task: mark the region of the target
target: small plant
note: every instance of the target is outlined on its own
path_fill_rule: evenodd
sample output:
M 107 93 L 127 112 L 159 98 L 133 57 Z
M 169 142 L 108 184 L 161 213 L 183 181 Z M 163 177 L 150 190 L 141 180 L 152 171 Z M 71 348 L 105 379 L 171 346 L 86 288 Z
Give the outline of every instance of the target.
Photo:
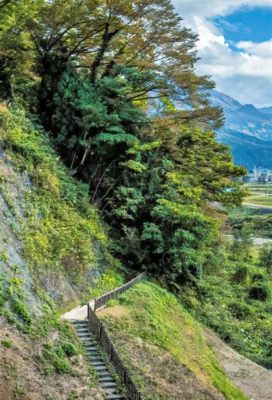
M 75 400 L 79 399 L 79 396 L 77 392 L 73 390 L 70 394 L 67 400 Z
M 17 383 L 15 386 L 14 391 L 14 399 L 19 400 L 24 399 L 25 397 L 25 393 L 26 395 L 25 391 L 21 385 Z
M 77 355 L 79 352 L 75 345 L 71 343 L 67 342 L 66 342 L 61 345 L 61 348 L 66 356 L 69 357 L 71 357 Z
M 9 257 L 7 253 L 5 252 L 4 252 L 0 254 L 0 261 L 7 263 L 8 263 L 9 259 Z
M 22 321 L 24 323 L 27 325 L 30 325 L 31 323 L 31 318 L 30 314 L 25 305 L 21 300 L 17 299 L 12 299 L 11 307 L 15 314 L 16 313 Z
M 4 340 L 2 340 L 1 343 L 4 347 L 9 348 L 11 348 L 13 343 L 12 340 L 6 339 Z
M 56 371 L 57 372 L 62 374 L 67 373 L 69 373 L 71 371 L 71 367 L 69 361 L 58 357 L 53 360 L 53 365 Z

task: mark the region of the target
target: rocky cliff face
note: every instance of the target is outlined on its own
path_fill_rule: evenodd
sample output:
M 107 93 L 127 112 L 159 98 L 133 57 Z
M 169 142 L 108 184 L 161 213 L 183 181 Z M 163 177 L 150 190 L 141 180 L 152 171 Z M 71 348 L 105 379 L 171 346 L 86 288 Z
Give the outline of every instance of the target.
M 27 263 L 23 255 L 23 245 L 21 236 L 22 234 L 24 215 L 24 200 L 25 196 L 31 189 L 31 183 L 27 175 L 28 174 L 16 172 L 6 152 L 3 150 L 3 142 L 0 146 L 0 275 L 3 286 L 11 282 L 20 284 L 20 288 L 25 294 L 26 304 L 33 314 L 39 314 L 41 304 L 35 293 L 33 282 Z
M 44 305 L 45 298 L 63 309 L 79 302 L 89 293 L 92 283 L 109 262 L 107 258 L 106 237 L 94 207 L 90 206 L 86 189 L 72 180 L 56 156 L 42 132 L 37 132 L 31 123 L 21 114 L 17 115 L 0 109 L 0 306 L 15 318 L 19 307 L 18 302 L 32 315 L 39 315 Z M 10 296 L 15 301 L 13 305 Z
M 89 206 L 88 199 L 83 203 L 84 190 L 72 181 L 46 139 L 21 112 L 10 111 L 0 104 L 0 399 L 11 400 L 17 399 L 40 400 L 81 398 L 87 400 L 104 398 L 103 391 L 88 363 L 84 361 L 83 352 L 69 324 L 59 320 L 60 311 L 80 302 L 85 296 L 92 297 L 90 291 L 95 277 L 100 274 L 105 261 L 105 235 L 94 210 Z

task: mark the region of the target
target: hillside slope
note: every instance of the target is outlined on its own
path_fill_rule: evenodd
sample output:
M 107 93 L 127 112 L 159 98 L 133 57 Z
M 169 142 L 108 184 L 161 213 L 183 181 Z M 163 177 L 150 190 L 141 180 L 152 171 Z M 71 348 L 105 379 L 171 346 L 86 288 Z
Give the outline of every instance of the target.
M 98 381 L 83 359 L 84 352 L 70 326 L 59 320 L 60 313 L 120 284 L 122 279 L 119 275 L 110 271 L 99 279 L 106 266 L 117 263 L 108 255 L 105 229 L 100 222 L 94 207 L 90 206 L 86 187 L 73 181 L 61 164 L 41 130 L 28 119 L 20 109 L 9 110 L 2 106 L 0 112 L 0 225 L 0 345 L 1 349 L 0 368 L 1 387 L 5 387 L 5 400 L 22 399 L 48 400 L 57 399 L 70 400 L 78 398 L 100 400 L 102 393 Z M 128 332 L 123 335 L 132 338 L 132 332 L 138 339 L 133 339 L 128 348 L 123 350 L 130 365 L 134 370 L 135 355 L 139 356 L 141 374 L 140 385 L 146 387 L 148 399 L 196 398 L 201 399 L 224 399 L 218 388 L 229 399 L 229 393 L 236 393 L 234 399 L 245 399 L 243 395 L 228 381 L 202 338 L 200 328 L 187 314 L 183 314 L 179 305 L 173 302 L 173 296 L 151 284 L 144 287 L 145 299 L 151 298 L 147 305 L 140 297 L 136 299 L 144 307 L 153 309 L 153 322 L 148 315 L 138 316 L 147 330 L 138 335 L 137 324 L 126 324 L 126 318 L 121 326 Z M 171 318 L 165 332 L 161 331 L 160 321 L 165 312 L 165 306 L 169 311 Z M 154 330 L 153 342 L 142 342 L 149 329 Z M 149 375 L 153 364 L 159 366 L 154 379 Z M 157 388 L 160 372 L 166 375 Z M 164 397 L 157 397 L 156 390 L 162 391 Z M 156 337 L 159 328 L 162 334 Z M 182 345 L 179 350 L 177 339 Z M 205 370 L 206 363 L 210 372 Z M 143 346 L 147 353 L 141 351 Z
M 217 400 L 223 399 L 238 400 L 247 399 L 231 382 L 220 368 L 213 352 L 208 345 L 201 327 L 184 309 L 173 295 L 153 283 L 145 282 L 138 285 L 121 296 L 118 301 L 110 303 L 106 309 L 99 311 L 98 316 L 103 319 L 111 334 L 113 340 L 123 356 L 124 360 L 132 371 L 135 379 L 141 388 L 146 400 L 178 400 L 182 399 Z
M 105 261 L 105 245 L 106 237 L 100 224 L 95 210 L 88 205 L 88 194 L 84 187 L 72 181 L 58 160 L 45 137 L 25 116 L 21 110 L 10 111 L 1 105 L 0 116 L 0 355 L 0 399 L 10 400 L 19 399 L 61 399 L 65 400 L 78 398 L 99 400 L 103 398 L 99 383 L 83 358 L 83 350 L 69 325 L 59 321 L 59 310 L 69 308 L 72 304 L 76 304 L 85 296 L 89 297 L 90 285 L 99 273 Z

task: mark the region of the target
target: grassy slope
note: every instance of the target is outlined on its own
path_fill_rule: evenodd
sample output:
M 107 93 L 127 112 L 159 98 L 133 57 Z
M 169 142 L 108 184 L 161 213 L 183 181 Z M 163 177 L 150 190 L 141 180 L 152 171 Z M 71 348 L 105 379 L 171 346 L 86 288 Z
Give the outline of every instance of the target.
M 71 307 L 74 302 L 91 298 L 116 286 L 121 283 L 121 278 L 115 273 L 106 274 L 96 288 L 88 286 L 93 280 L 93 272 L 103 263 L 111 264 L 113 260 L 107 254 L 107 240 L 95 209 L 89 205 L 87 188 L 83 185 L 74 182 L 59 161 L 44 134 L 27 119 L 22 111 L 17 109 L 12 112 L 2 108 L 0 112 L 0 141 L 3 142 L 12 167 L 15 171 L 12 178 L 20 180 L 25 173 L 30 179 L 31 190 L 25 192 L 21 214 L 13 197 L 13 184 L 5 175 L 1 177 L 1 194 L 8 208 L 9 229 L 14 233 L 17 243 L 22 243 L 22 257 L 32 278 L 25 283 L 19 266 L 12 265 L 8 255 L 4 251 L 0 255 L 0 272 L 8 271 L 7 275 L 2 274 L 0 284 L 0 311 L 7 319 L 25 333 L 25 341 L 32 340 L 34 346 L 40 348 L 39 365 L 42 370 L 51 376 L 56 373 L 73 374 L 72 357 L 65 352 L 66 343 L 73 345 L 76 350 L 75 358 L 80 353 L 80 349 L 72 332 L 57 320 L 61 309 Z M 203 391 L 195 381 L 194 373 L 203 385 L 216 387 L 226 394 L 226 398 L 239 399 L 243 398 L 222 373 L 202 336 L 200 326 L 192 320 L 177 303 L 174 297 L 153 285 L 143 285 L 139 293 L 132 291 L 130 296 L 136 296 L 130 305 L 128 296 L 126 308 L 134 310 L 137 304 L 142 302 L 142 308 L 137 310 L 137 319 L 123 322 L 130 338 L 141 337 L 154 348 L 149 353 L 150 358 L 167 356 L 178 380 L 184 363 L 194 374 L 185 376 L 195 384 L 198 395 Z M 28 301 L 30 292 L 36 298 L 40 308 L 40 315 L 34 315 Z M 32 362 L 30 358 L 20 370 L 24 371 Z M 150 382 L 146 383 L 148 392 L 154 387 Z M 176 381 L 171 389 L 177 390 L 180 386 Z M 164 373 L 171 375 L 172 369 L 168 368 Z M 86 285 L 86 276 L 91 277 Z M 128 359 L 132 358 L 132 353 L 128 353 Z M 168 394 L 168 398 L 172 400 L 172 394 Z M 45 383 L 50 381 L 44 376 Z M 188 389 L 189 384 L 183 386 Z
M 215 389 L 224 394 L 224 398 L 233 400 L 246 398 L 228 379 L 220 368 L 213 353 L 207 344 L 201 327 L 184 309 L 173 295 L 154 284 L 146 282 L 139 284 L 119 298 L 119 307 L 114 306 L 100 313 L 117 345 L 127 356 L 125 360 L 134 373 L 135 378 L 141 386 L 146 399 L 161 399 L 168 400 L 193 398 L 204 399 L 222 398 L 215 394 Z M 186 392 L 184 381 L 191 379 L 188 371 L 192 371 L 194 376 L 198 378 L 198 384 L 191 382 L 190 387 L 196 392 L 190 393 Z

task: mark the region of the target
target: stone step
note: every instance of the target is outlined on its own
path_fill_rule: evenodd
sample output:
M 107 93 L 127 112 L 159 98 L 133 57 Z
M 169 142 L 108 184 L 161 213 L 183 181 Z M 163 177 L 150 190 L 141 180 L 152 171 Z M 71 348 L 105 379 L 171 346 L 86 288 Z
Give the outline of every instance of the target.
M 111 394 L 114 395 L 118 395 L 117 389 L 115 388 L 103 388 L 107 395 Z
M 109 371 L 107 366 L 108 360 L 106 356 L 101 353 L 100 347 L 94 337 L 91 333 L 88 328 L 88 323 L 85 321 L 74 321 L 73 324 L 75 331 L 77 335 L 84 347 L 86 354 L 87 359 L 97 375 L 97 377 L 104 391 L 105 395 L 105 399 L 110 400 L 126 400 L 122 395 L 118 394 L 118 390 L 117 385 L 113 377 Z
M 110 376 L 104 376 L 99 378 L 99 382 L 104 383 L 102 382 L 106 383 L 110 383 L 113 382 L 115 383 L 114 379 L 109 375 Z
M 90 364 L 94 367 L 105 366 L 106 368 L 106 365 L 104 361 L 90 361 Z
M 90 324 L 86 321 L 76 321 L 78 322 L 74 322 L 73 325 L 74 326 L 87 326 Z
M 105 364 L 105 360 L 101 357 L 95 356 L 91 357 L 88 357 L 88 360 L 93 364 L 95 362 L 104 362 Z
M 87 358 L 91 358 L 98 357 L 104 359 L 104 356 L 99 352 L 95 350 L 89 350 L 85 353 L 87 357 Z
M 125 400 L 123 396 L 116 394 L 110 394 L 107 396 L 107 400 Z
M 84 344 L 84 348 L 85 346 L 86 348 L 92 346 L 97 345 L 97 342 L 92 339 L 89 338 L 88 340 L 80 341 Z
M 97 348 L 93 346 L 89 346 L 91 347 L 88 347 L 88 349 L 85 348 L 86 353 L 90 352 L 94 353 L 92 352 L 97 352 Z
M 94 342 L 92 343 L 86 344 L 84 347 L 85 351 L 87 352 L 91 350 L 91 351 L 95 348 L 98 353 L 101 353 L 101 349 L 96 345 L 98 344 Z
M 88 327 L 77 327 L 75 328 L 77 333 L 80 333 L 85 332 L 89 333 L 89 331 Z
M 106 382 L 101 382 L 102 387 L 105 388 L 109 389 L 113 389 L 117 387 L 116 383 L 113 381 L 109 382 L 110 381 Z
M 97 371 L 108 371 L 108 370 L 105 364 L 104 365 L 94 366 L 94 369 Z
M 91 334 L 87 331 L 85 332 L 78 332 L 77 335 L 78 336 L 81 338 L 88 338 L 88 339 L 92 338 Z
M 102 378 L 109 378 L 113 379 L 109 371 L 108 370 L 108 369 L 104 370 L 100 370 L 96 371 L 96 372 L 99 377 L 99 379 Z

